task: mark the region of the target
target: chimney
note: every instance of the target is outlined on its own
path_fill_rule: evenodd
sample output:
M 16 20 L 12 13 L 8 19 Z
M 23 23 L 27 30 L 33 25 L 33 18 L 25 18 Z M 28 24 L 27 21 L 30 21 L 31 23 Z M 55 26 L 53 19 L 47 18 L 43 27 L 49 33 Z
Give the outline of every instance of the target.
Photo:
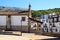
M 29 14 L 28 14 L 30 18 L 32 17 L 31 12 L 31 5 L 29 3 Z

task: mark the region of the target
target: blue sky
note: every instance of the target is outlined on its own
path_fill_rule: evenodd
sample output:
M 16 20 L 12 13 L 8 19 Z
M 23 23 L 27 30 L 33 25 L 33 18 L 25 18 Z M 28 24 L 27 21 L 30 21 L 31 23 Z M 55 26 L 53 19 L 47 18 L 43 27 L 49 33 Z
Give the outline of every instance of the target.
M 24 8 L 28 8 L 29 2 L 32 6 L 32 10 L 42 10 L 55 8 L 60 8 L 60 0 L 0 0 L 0 6 L 4 6 L 11 7 L 19 7 Z

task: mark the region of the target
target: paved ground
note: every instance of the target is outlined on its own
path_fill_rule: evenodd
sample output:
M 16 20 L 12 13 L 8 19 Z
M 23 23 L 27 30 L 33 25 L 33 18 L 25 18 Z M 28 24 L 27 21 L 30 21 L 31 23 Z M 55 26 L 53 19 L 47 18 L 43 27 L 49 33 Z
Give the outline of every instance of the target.
M 22 33 L 22 36 L 10 35 L 5 35 L 1 34 L 0 36 L 0 40 L 39 40 L 44 39 L 42 40 L 46 39 L 50 39 L 48 38 L 52 39 L 50 38 L 55 38 L 57 37 L 52 37 L 39 35 L 36 35 L 32 33 Z
M 48 39 L 37 39 L 40 40 L 60 40 L 60 38 L 50 38 Z

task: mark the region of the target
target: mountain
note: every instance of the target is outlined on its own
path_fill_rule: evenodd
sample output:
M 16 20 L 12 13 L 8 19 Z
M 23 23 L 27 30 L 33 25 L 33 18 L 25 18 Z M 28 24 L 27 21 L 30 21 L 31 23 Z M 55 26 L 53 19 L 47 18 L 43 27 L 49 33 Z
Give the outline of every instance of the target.
M 25 8 L 24 8 L 12 7 L 8 7 L 0 6 L 0 11 L 4 11 L 8 10 L 13 11 L 18 11 L 16 12 L 20 11 L 29 10 Z

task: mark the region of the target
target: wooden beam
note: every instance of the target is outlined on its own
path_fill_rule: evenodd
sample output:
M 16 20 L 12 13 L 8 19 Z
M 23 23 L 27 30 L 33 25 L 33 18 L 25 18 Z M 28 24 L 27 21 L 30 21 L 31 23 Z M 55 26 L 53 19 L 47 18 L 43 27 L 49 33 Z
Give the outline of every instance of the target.
M 28 15 L 28 12 L 24 13 L 12 12 L 0 12 L 0 15 Z

